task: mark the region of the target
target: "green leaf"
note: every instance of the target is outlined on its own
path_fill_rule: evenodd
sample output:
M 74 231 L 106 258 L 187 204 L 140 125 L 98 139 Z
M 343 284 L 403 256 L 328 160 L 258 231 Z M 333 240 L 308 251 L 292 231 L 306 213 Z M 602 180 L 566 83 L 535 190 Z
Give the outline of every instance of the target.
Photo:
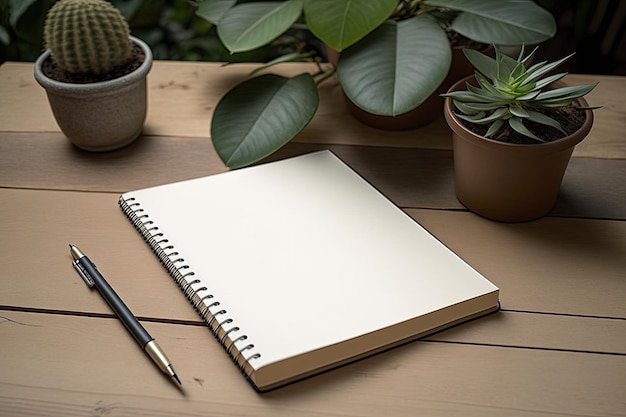
M 565 61 L 575 54 L 571 54 L 559 60 L 552 63 L 543 62 L 535 65 L 528 69 L 527 74 L 529 74 L 522 84 L 524 85 L 539 79 L 559 66 Z
M 499 48 L 495 48 L 497 66 L 498 76 L 498 80 L 508 83 L 512 74 L 517 66 L 517 61 L 507 55 L 502 53 Z
M 518 62 L 516 66 L 512 70 L 509 78 L 514 81 L 518 79 L 525 74 L 525 69 L 524 65 L 520 62 Z
M 562 107 L 568 105 L 572 103 L 572 100 L 547 100 L 543 101 L 537 101 L 533 103 L 533 105 L 544 108 L 557 108 Z
M 220 100 L 215 109 L 211 125 L 211 135 L 214 146 L 222 161 L 230 168 L 239 168 L 256 162 L 270 155 L 292 139 L 308 124 L 315 114 L 319 101 L 317 88 L 311 75 L 307 73 L 291 78 L 287 78 L 269 74 L 250 79 L 240 84 L 231 90 Z
M 514 96 L 510 95 L 508 96 L 498 91 L 494 92 L 468 84 L 467 83 L 467 88 L 469 92 L 476 95 L 480 97 L 479 102 L 508 102 Z
M 418 16 L 398 23 L 389 21 L 355 45 L 345 50 L 340 56 L 337 69 L 340 81 L 345 93 L 352 102 L 363 110 L 377 115 L 395 116 L 408 112 L 422 103 L 441 85 L 449 70 L 451 59 L 451 49 L 446 35 L 439 25 L 428 16 Z
M 515 94 L 509 91 L 498 89 L 489 83 L 490 82 L 479 73 L 476 73 L 475 77 L 483 91 L 483 93 L 485 96 L 493 98 L 495 100 L 502 100 L 511 99 L 515 98 Z
M 198 7 L 196 11 L 196 15 L 206 20 L 214 25 L 218 24 L 224 14 L 229 10 L 236 4 L 236 0 L 202 0 L 198 5 Z
M 538 46 L 535 47 L 532 52 L 525 57 L 523 57 L 525 46 L 526 45 L 522 44 L 521 47 L 519 59 L 521 59 L 521 62 L 525 65 L 529 64 L 534 58 L 535 54 L 538 50 Z
M 523 108 L 516 106 L 513 105 L 509 106 L 509 111 L 515 116 L 523 118 L 529 118 L 530 116 L 529 112 Z
M 487 131 L 485 135 L 485 137 L 489 138 L 491 137 L 499 131 L 504 124 L 504 120 L 500 119 L 499 120 L 495 120 L 490 126 Z
M 469 121 L 473 123 L 476 123 L 476 121 L 481 119 L 485 117 L 487 113 L 483 112 L 477 112 L 479 113 L 471 114 L 461 114 L 455 113 L 455 115 L 459 118 Z
M 503 106 L 503 103 L 492 102 L 486 103 L 480 103 L 472 102 L 468 103 L 457 100 L 453 100 L 454 105 L 461 111 L 466 114 L 470 114 L 487 111 L 494 110 L 498 108 Z
M 536 44 L 544 41 L 554 36 L 556 32 L 556 22 L 551 14 L 531 0 L 428 0 L 424 3 L 433 6 L 444 7 L 463 12 L 452 21 L 451 28 L 455 31 L 475 41 L 488 44 L 494 43 L 500 45 Z
M 539 90 L 535 90 L 537 91 L 532 91 L 526 94 L 516 97 L 516 101 L 531 101 L 536 99 L 536 97 L 542 92 Z
M 525 126 L 520 119 L 513 117 L 508 120 L 508 122 L 512 129 L 521 134 L 541 142 L 546 142 L 535 135 L 529 130 Z
M 475 103 L 481 103 L 490 104 L 495 102 L 491 99 L 479 94 L 477 94 L 471 91 L 460 91 L 455 91 L 448 93 L 442 94 L 441 97 L 452 97 L 456 102 L 456 100 L 464 102 Z M 466 87 L 476 89 L 476 87 L 469 85 Z
M 573 86 L 569 86 L 551 90 L 542 93 L 537 96 L 537 101 L 542 102 L 540 101 L 561 100 L 567 100 L 572 101 L 589 93 L 598 83 L 589 84 Z
M 504 107 L 499 108 L 490 115 L 483 117 L 479 118 L 457 114 L 458 118 L 459 117 L 477 124 L 485 124 L 490 123 L 496 120 L 501 120 L 508 119 L 511 115 L 508 108 Z
M 528 119 L 534 122 L 552 127 L 558 130 L 566 135 L 566 133 L 563 129 L 560 123 L 550 117 L 538 112 L 532 110 L 528 110 Z
M 567 73 L 558 73 L 560 74 L 555 74 L 551 76 L 547 77 L 536 82 L 534 89 L 540 90 L 541 89 L 561 79 L 567 75 Z
M 454 106 L 464 114 L 467 115 L 473 115 L 478 113 L 482 111 L 483 110 L 478 110 L 472 107 L 471 104 L 465 103 L 457 100 L 453 100 L 453 102 Z
M 398 0 L 305 0 L 304 7 L 304 12 L 307 24 L 312 33 L 335 50 L 340 51 L 356 43 L 383 23 L 396 8 Z
M 220 39 L 231 53 L 247 51 L 266 45 L 288 30 L 300 16 L 302 12 L 303 0 L 288 0 L 283 2 L 271 2 L 245 3 L 237 5 L 226 12 L 219 21 L 217 33 Z
M 498 75 L 497 64 L 496 60 L 476 50 L 472 49 L 464 48 L 463 53 L 474 68 L 487 77 L 492 80 L 498 80 Z

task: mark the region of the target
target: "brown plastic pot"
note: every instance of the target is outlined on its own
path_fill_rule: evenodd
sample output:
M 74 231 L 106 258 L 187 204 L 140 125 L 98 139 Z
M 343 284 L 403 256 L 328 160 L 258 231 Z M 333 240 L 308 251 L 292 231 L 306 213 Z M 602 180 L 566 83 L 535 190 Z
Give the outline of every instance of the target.
M 563 177 L 575 146 L 587 136 L 593 124 L 593 114 L 591 110 L 585 110 L 586 119 L 582 127 L 572 135 L 551 142 L 525 145 L 505 143 L 480 136 L 472 132 L 459 122 L 453 113 L 453 103 L 451 98 L 446 98 L 444 105 L 444 116 L 453 133 L 453 144 L 455 191 L 460 202 L 470 210 L 489 219 L 506 222 L 519 222 L 535 220 L 547 214 L 555 206 Z M 449 91 L 465 89 L 465 83 L 474 77 L 466 77 L 453 85 Z M 583 97 L 577 100 L 581 107 L 589 106 Z M 555 87 L 562 87 L 564 83 L 555 83 Z
M 414 109 L 402 114 L 395 116 L 387 116 L 377 115 L 366 111 L 360 108 L 351 101 L 348 97 L 344 95 L 345 103 L 349 113 L 360 122 L 368 126 L 383 130 L 398 131 L 403 131 L 416 129 L 427 125 L 431 123 L 441 115 L 441 110 L 443 102 L 439 95 L 445 90 L 438 90 L 429 96 L 424 102 Z

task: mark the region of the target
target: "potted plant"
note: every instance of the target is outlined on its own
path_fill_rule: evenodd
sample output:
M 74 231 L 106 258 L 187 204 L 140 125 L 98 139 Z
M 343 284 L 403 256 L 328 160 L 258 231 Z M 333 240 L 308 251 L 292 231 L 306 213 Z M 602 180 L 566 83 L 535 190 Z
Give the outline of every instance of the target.
M 572 55 L 551 63 L 545 61 L 529 65 L 536 50 L 524 57 L 524 48 L 516 60 L 495 49 L 495 59 L 473 50 L 463 50 L 467 57 L 477 70 L 472 84 L 469 77 L 456 83 L 445 95 L 444 116 L 453 133 L 453 146 L 455 177 L 455 189 L 458 199 L 468 208 L 478 214 L 494 220 L 513 222 L 533 220 L 547 214 L 556 203 L 561 182 L 575 145 L 585 138 L 593 125 L 593 114 L 584 97 L 596 84 L 567 86 L 560 81 L 567 73 L 549 74 Z
M 127 23 L 119 10 L 105 0 L 61 0 L 48 11 L 44 27 L 44 43 L 47 50 L 40 55 L 35 64 L 34 75 L 37 81 L 46 91 L 50 105 L 57 123 L 67 138 L 79 148 L 90 151 L 109 151 L 128 145 L 140 135 L 147 111 L 146 77 L 152 66 L 152 54 L 150 48 L 141 40 L 131 36 Z
M 439 100 L 438 91 L 450 69 L 453 44 L 462 38 L 473 43 L 505 45 L 542 42 L 555 34 L 556 25 L 550 13 L 529 0 L 290 0 L 279 2 L 245 2 L 237 4 L 236 0 L 203 0 L 198 3 L 197 14 L 216 25 L 219 38 L 232 54 L 247 53 L 290 37 L 285 35 L 290 28 L 303 27 L 311 32 L 314 40 L 340 53 L 336 69 L 343 91 L 356 108 L 381 117 L 400 118 L 435 94 L 435 100 Z M 321 67 L 318 74 L 303 74 L 289 79 L 269 74 L 247 80 L 235 87 L 221 99 L 213 115 L 211 133 L 214 145 L 222 160 L 231 168 L 248 165 L 271 154 L 298 134 L 312 118 L 318 106 L 317 84 L 332 74 L 335 68 Z M 296 39 L 295 50 L 260 68 L 288 61 L 319 61 L 318 53 Z

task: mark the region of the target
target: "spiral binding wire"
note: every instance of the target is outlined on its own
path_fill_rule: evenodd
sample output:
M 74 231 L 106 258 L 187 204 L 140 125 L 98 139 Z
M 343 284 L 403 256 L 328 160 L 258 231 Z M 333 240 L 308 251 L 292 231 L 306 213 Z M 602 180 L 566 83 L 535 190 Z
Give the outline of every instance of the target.
M 237 353 L 233 354 L 233 349 L 237 342 L 247 341 L 248 336 L 244 334 L 240 335 L 230 335 L 241 330 L 237 325 L 230 328 L 223 327 L 234 322 L 227 315 L 227 311 L 223 308 L 212 313 L 211 308 L 218 308 L 221 304 L 211 293 L 205 294 L 209 290 L 204 286 L 194 290 L 193 286 L 202 282 L 198 279 L 194 279 L 195 274 L 165 236 L 154 223 L 135 198 L 131 197 L 126 200 L 123 195 L 119 200 L 119 204 L 122 210 L 147 243 L 195 309 L 207 324 L 211 331 L 235 363 L 246 376 L 246 365 L 252 360 L 261 357 L 260 353 L 254 352 L 254 344 L 248 343 L 237 349 Z M 242 353 L 252 350 L 252 354 L 246 357 Z M 226 338 L 230 338 L 230 343 L 226 344 Z

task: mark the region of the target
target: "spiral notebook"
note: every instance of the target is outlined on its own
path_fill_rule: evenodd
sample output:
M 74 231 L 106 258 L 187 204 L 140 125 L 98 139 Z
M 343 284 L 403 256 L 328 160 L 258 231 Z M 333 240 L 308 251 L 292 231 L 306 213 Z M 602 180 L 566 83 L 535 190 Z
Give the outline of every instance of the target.
M 329 151 L 323 151 L 211 176 L 125 193 L 120 198 L 121 208 L 152 249 L 235 363 L 258 391 L 265 391 L 387 349 L 497 309 L 499 290 Z

